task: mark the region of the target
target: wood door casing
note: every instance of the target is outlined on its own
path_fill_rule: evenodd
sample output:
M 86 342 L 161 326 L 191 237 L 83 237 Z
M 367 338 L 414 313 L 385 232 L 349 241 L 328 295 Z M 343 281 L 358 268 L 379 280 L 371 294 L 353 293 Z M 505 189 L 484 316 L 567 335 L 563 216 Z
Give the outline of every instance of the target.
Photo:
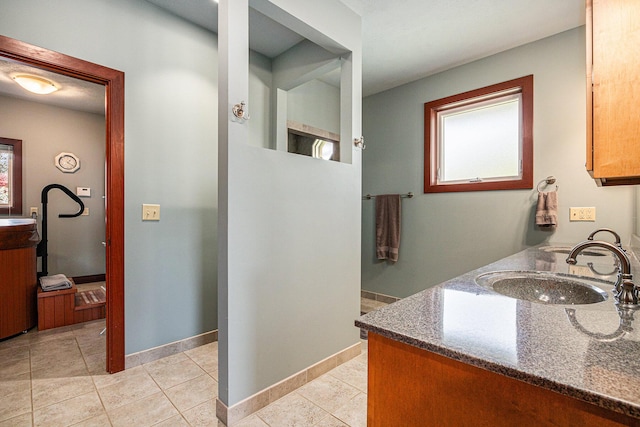
M 124 338 L 124 73 L 116 70 L 0 35 L 0 56 L 60 74 L 104 85 L 106 96 L 106 228 L 105 232 L 106 244 L 106 261 L 107 305 L 106 322 L 107 329 L 106 348 L 107 356 L 106 368 L 111 374 L 125 369 Z

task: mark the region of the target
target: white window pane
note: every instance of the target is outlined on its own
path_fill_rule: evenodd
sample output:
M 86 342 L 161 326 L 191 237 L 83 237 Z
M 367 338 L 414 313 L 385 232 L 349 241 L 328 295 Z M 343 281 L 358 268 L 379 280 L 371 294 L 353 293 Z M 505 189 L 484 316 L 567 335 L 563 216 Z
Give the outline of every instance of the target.
M 520 122 L 520 98 L 511 96 L 509 100 L 499 99 L 488 105 L 447 111 L 441 115 L 441 168 L 440 181 L 468 181 L 478 178 L 483 179 L 517 177 L 520 173 L 520 147 L 521 143 Z
M 0 206 L 4 205 L 5 206 L 10 205 L 11 201 L 11 175 L 12 147 L 7 145 L 0 144 Z

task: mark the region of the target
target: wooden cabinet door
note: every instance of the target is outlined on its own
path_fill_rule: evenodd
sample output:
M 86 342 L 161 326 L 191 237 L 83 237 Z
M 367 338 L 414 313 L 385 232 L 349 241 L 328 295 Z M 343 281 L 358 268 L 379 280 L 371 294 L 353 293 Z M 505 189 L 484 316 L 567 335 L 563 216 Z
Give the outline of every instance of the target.
M 587 85 L 592 87 L 592 92 L 588 99 L 588 140 L 587 169 L 591 171 L 594 178 L 599 178 L 610 183 L 624 183 L 625 178 L 640 178 L 640 0 L 587 0 Z

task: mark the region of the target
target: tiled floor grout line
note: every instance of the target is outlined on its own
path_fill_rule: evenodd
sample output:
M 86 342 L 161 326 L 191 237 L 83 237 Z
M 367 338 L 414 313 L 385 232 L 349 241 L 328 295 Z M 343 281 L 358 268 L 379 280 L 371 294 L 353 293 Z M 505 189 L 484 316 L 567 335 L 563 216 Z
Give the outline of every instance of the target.
M 90 374 L 94 387 L 96 394 L 97 395 L 105 415 L 106 416 L 110 426 L 113 426 L 109 413 L 106 408 L 103 398 L 98 389 L 98 385 L 96 384 L 95 375 L 90 372 L 89 374 Z M 85 363 L 86 365 L 86 360 Z

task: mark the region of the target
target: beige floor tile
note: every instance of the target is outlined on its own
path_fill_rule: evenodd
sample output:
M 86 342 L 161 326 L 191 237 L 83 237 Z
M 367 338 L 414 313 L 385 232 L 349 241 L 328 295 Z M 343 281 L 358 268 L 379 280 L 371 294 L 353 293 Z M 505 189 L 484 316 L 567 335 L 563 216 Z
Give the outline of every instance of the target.
M 114 427 L 120 427 L 118 426 L 129 427 L 134 426 L 138 427 L 154 425 L 178 415 L 178 412 L 168 399 L 161 391 L 152 395 L 116 408 L 111 410 L 107 409 L 107 413 Z
M 27 352 L 27 357 L 20 359 L 4 359 L 0 356 L 0 361 L 2 361 L 0 368 L 0 382 L 4 379 L 14 378 L 20 374 L 29 373 L 31 368 L 30 364 L 30 360 Z
M 0 359 L 4 362 L 9 362 L 24 359 L 28 359 L 30 356 L 30 349 L 28 345 L 18 345 L 12 346 L 9 345 L 5 346 L 0 346 Z M 2 342 L 0 345 L 4 344 L 6 342 Z
M 5 421 L 0 421 L 0 427 L 32 427 L 33 425 L 32 420 L 32 416 L 31 412 L 19 416 Z
M 330 412 L 345 404 L 359 393 L 358 389 L 330 375 L 324 375 L 319 378 L 311 382 L 300 388 L 297 392 L 317 405 L 327 411 Z
M 210 343 L 112 375 L 105 373 L 106 358 L 105 337 L 99 333 L 105 327 L 103 320 L 40 332 L 33 331 L 0 343 L 0 360 L 4 361 L 0 369 L 0 427 L 17 427 L 37 425 L 73 425 L 77 427 L 138 426 L 150 425 L 165 426 L 223 426 L 215 417 L 215 399 L 217 395 L 218 355 L 218 342 Z M 235 424 L 240 427 L 291 426 L 354 427 L 366 425 L 366 398 L 367 348 L 364 340 L 361 355 L 333 369 L 311 382 Z
M 346 423 L 350 427 L 367 427 L 367 395 L 363 393 L 360 393 L 353 399 L 348 402 L 343 406 L 339 408 L 332 413 L 335 417 Z
M 156 370 L 166 366 L 172 365 L 190 359 L 182 352 L 174 354 L 152 361 L 144 363 L 145 367 Z
M 184 352 L 190 358 L 209 374 L 214 376 L 217 380 L 218 366 L 218 342 L 214 342 Z
M 232 426 L 233 427 L 270 427 L 265 422 L 256 415 L 252 415 L 250 416 L 245 418 L 241 420 L 237 423 Z
M 329 374 L 338 379 L 350 385 L 355 387 L 362 392 L 367 392 L 367 364 L 362 362 L 359 358 L 355 358 L 333 369 Z
M 104 413 L 100 400 L 96 392 L 92 392 L 71 398 L 67 400 L 35 410 L 33 415 L 34 419 L 34 426 L 69 426 L 77 423 L 97 416 Z
M 28 346 L 31 344 L 32 338 L 36 333 L 31 332 L 27 334 L 21 334 L 12 338 L 4 340 L 0 342 L 0 355 L 4 351 L 13 348 Z
M 165 390 L 166 394 L 179 411 L 183 412 L 209 400 L 214 399 L 218 396 L 218 383 L 206 373 L 191 380 Z
M 83 357 L 73 357 L 67 359 L 57 360 L 53 363 L 49 363 L 46 367 L 36 368 L 38 369 L 32 367 L 32 379 L 41 379 L 84 376 L 89 377 L 89 372 Z
M 329 415 L 316 424 L 314 427 L 350 427 L 350 426 L 344 423 L 333 416 Z
M 191 427 L 206 427 L 210 426 L 215 427 L 219 424 L 216 416 L 215 399 L 211 399 L 187 411 L 183 412 L 183 415 Z
M 27 372 L 28 373 L 23 373 L 12 376 L 8 376 L 5 378 L 0 379 L 0 396 L 5 396 L 14 393 L 22 391 L 29 392 L 30 395 L 31 387 L 31 374 Z M 2 402 L 0 399 L 0 405 Z
M 32 357 L 41 353 L 53 352 L 61 350 L 67 350 L 79 347 L 78 346 L 75 336 L 72 331 L 68 331 L 68 332 L 56 334 L 39 336 L 38 339 L 34 340 L 30 345 L 31 357 Z
M 257 415 L 269 425 L 286 427 L 293 426 L 311 426 L 318 422 L 327 416 L 327 412 L 310 401 L 306 399 L 295 391 L 271 404 L 257 412 Z
M 80 350 L 83 356 L 87 356 L 95 354 L 100 354 L 98 353 L 106 354 L 106 342 L 102 339 L 97 340 L 93 339 L 95 340 L 90 340 L 83 342 L 79 340 L 78 342 Z
M 119 381 L 102 388 L 98 388 L 98 392 L 107 411 L 130 404 L 153 395 L 161 391 L 158 386 L 148 374 L 144 373 L 124 377 Z
M 57 342 L 75 338 L 72 328 L 55 328 L 47 330 L 34 332 L 34 334 L 30 336 L 30 344 L 33 350 L 39 346 L 49 342 Z
M 106 325 L 103 321 L 102 323 L 95 324 L 90 327 L 81 328 L 73 331 L 75 337 L 80 346 L 90 344 L 96 342 L 102 342 L 106 344 L 106 334 L 100 334 Z
M 218 355 L 218 351 L 219 345 L 218 341 L 214 341 L 207 344 L 193 348 L 194 349 L 186 350 L 185 352 L 189 357 L 193 358 L 208 357 L 213 354 Z
M 154 425 L 154 427 L 190 427 L 188 422 L 186 421 L 182 415 L 177 415 L 175 416 L 170 418 L 164 421 Z
M 102 374 L 107 375 L 106 368 L 106 353 L 100 353 L 84 357 L 85 362 L 88 370 L 91 375 L 95 375 Z
M 153 363 L 143 365 L 147 371 L 163 390 L 185 382 L 205 374 L 205 372 L 194 362 L 191 359 L 187 358 L 186 359 L 169 365 L 160 365 Z
M 103 413 L 97 416 L 83 421 L 77 424 L 74 424 L 73 427 L 111 427 L 111 423 L 105 411 Z
M 361 312 L 366 313 L 376 310 L 389 304 L 382 302 L 366 298 L 361 298 Z
M 136 366 L 138 367 L 128 369 L 114 374 L 110 374 L 106 373 L 98 375 L 93 375 L 92 378 L 98 390 L 118 383 L 130 380 L 132 378 L 139 376 L 144 376 L 149 377 L 147 371 L 141 366 Z
M 7 394 L 2 394 L 2 398 L 0 400 L 0 421 L 5 421 L 31 412 L 32 408 L 31 397 L 31 389 L 22 387 L 18 390 Z
M 33 350 L 31 352 L 31 369 L 34 370 L 45 369 L 49 368 L 57 362 L 60 361 L 78 361 L 82 360 L 82 355 L 78 346 L 74 338 L 74 345 L 56 346 L 49 349 L 43 348 L 37 351 Z
M 48 406 L 63 401 L 95 391 L 95 387 L 92 380 L 89 376 L 81 377 L 67 377 L 40 379 L 34 379 L 32 382 L 32 398 L 34 410 Z

